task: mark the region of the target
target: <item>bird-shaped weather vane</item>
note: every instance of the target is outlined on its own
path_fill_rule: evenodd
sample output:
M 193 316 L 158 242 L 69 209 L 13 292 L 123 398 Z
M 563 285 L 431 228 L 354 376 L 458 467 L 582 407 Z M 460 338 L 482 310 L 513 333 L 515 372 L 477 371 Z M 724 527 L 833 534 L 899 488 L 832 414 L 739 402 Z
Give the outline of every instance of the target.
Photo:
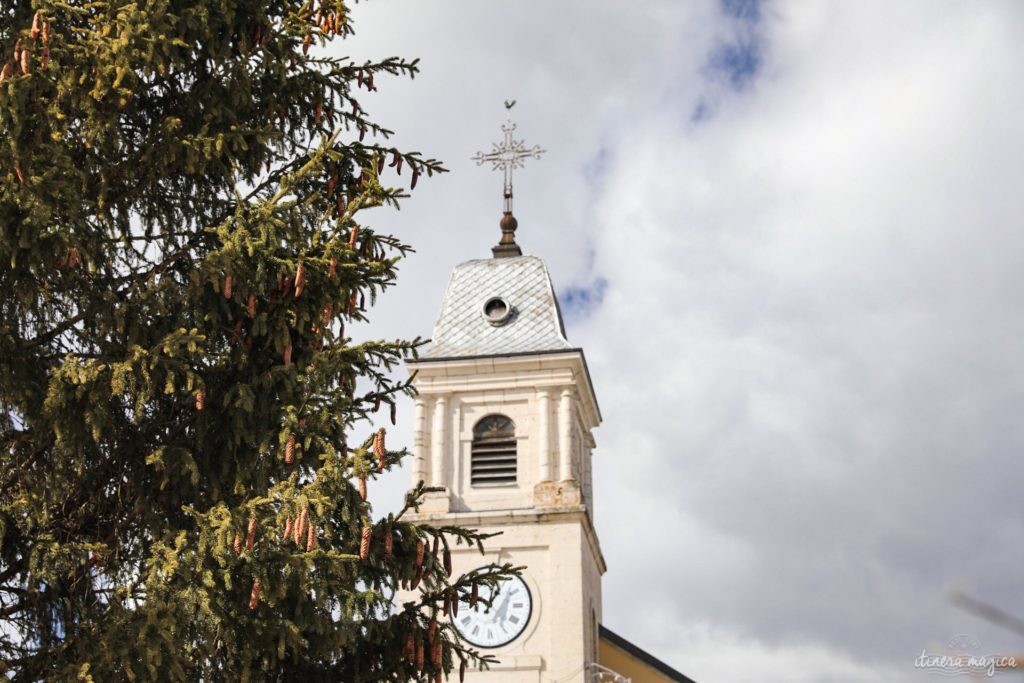
M 538 158 L 546 151 L 535 145 L 531 148 L 526 148 L 524 141 L 514 139 L 513 134 L 517 126 L 511 121 L 511 110 L 516 100 L 506 100 L 504 104 L 508 114 L 505 122 L 501 128 L 504 133 L 503 141 L 493 144 L 490 153 L 479 152 L 471 158 L 480 165 L 490 161 L 493 170 L 502 170 L 504 174 L 504 213 L 500 223 L 502 231 L 502 238 L 498 245 L 491 249 L 495 257 L 516 256 L 521 255 L 521 251 L 515 241 L 515 233 L 517 222 L 512 213 L 513 186 L 512 181 L 513 169 L 523 167 L 525 158 Z

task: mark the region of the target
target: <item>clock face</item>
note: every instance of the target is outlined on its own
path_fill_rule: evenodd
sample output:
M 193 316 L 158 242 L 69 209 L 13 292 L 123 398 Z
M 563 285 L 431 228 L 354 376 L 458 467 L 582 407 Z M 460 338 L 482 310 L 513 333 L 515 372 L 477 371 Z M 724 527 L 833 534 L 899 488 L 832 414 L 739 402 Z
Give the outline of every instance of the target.
M 488 609 L 481 600 L 474 609 L 470 609 L 466 603 L 461 604 L 459 613 L 453 623 L 465 640 L 476 646 L 484 648 L 496 648 L 511 642 L 523 632 L 529 622 L 532 611 L 532 596 L 525 582 L 520 577 L 512 577 L 502 583 L 498 592 L 492 600 L 492 606 Z M 490 597 L 486 588 L 481 588 L 481 597 Z

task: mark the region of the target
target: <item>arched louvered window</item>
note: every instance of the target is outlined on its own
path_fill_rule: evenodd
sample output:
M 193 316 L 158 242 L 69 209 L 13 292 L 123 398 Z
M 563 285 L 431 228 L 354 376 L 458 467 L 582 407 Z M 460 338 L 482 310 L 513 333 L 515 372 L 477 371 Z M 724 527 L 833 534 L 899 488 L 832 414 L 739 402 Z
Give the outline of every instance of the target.
M 515 425 L 511 419 L 503 415 L 490 415 L 481 419 L 474 427 L 471 451 L 471 484 L 476 487 L 497 486 L 515 484 L 517 473 L 517 459 L 515 433 Z

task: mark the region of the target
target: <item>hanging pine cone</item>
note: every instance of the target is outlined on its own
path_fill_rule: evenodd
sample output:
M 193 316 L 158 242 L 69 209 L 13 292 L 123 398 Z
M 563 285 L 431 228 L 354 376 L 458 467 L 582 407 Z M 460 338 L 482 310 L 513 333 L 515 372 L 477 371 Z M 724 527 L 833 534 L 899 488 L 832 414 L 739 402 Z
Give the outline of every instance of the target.
M 424 668 L 424 644 L 422 638 L 417 637 L 416 642 L 416 669 L 422 671 Z
M 293 525 L 293 521 L 291 517 L 288 517 L 286 522 L 282 536 L 282 540 L 287 540 L 291 537 L 292 533 Z
M 387 464 L 385 442 L 385 432 L 384 428 L 380 428 L 376 433 L 374 437 L 373 444 L 374 455 L 376 456 L 379 468 L 383 470 L 385 469 Z
M 365 472 L 359 475 L 359 493 L 361 500 L 367 500 L 367 481 Z
M 475 609 L 479 598 L 478 584 L 474 582 L 472 585 L 470 598 L 469 605 L 471 609 Z
M 434 640 L 431 650 L 431 662 L 437 671 L 438 680 L 440 679 L 441 673 L 440 669 L 442 662 L 442 650 L 443 644 L 442 640 L 438 638 L 439 639 Z
M 325 327 L 329 324 L 333 314 L 333 308 L 332 303 L 329 301 L 324 304 L 321 315 L 321 322 Z
M 418 540 L 416 546 L 416 564 L 417 568 L 422 567 L 423 563 L 424 556 L 425 550 L 425 544 L 422 540 Z
M 389 561 L 392 556 L 393 550 L 393 536 L 390 528 L 385 535 L 384 540 L 384 562 Z
M 251 517 L 248 524 L 246 540 L 246 549 L 253 550 L 257 527 L 257 522 L 255 517 Z
M 306 540 L 306 536 L 309 528 L 309 515 L 308 508 L 304 508 L 300 516 L 295 532 L 295 536 L 294 540 L 297 545 L 301 545 Z
M 312 42 L 312 35 L 307 33 L 304 38 L 302 51 L 304 56 L 307 55 Z
M 21 51 L 21 56 L 20 63 L 22 72 L 25 76 L 31 73 L 31 54 L 28 49 Z
M 415 665 L 415 640 L 412 632 L 410 631 L 406 637 L 403 651 L 406 662 L 411 666 Z
M 196 410 L 200 412 L 204 410 L 205 406 L 205 389 L 201 388 L 195 392 L 195 406 Z
M 248 297 L 247 309 L 248 315 L 252 318 L 256 318 L 256 300 L 255 293 L 250 293 Z
M 370 550 L 370 546 L 372 530 L 371 526 L 363 526 L 360 545 L 360 559 L 364 561 L 368 559 Z
M 451 605 L 451 601 L 450 594 L 446 592 L 444 596 L 443 609 L 443 613 L 446 617 L 451 618 L 452 616 Z
M 296 443 L 295 436 L 290 434 L 285 445 L 285 463 L 291 465 L 294 461 L 295 447 Z
M 393 425 L 397 424 L 397 403 L 391 403 L 390 408 L 390 418 Z
M 435 561 L 437 560 L 438 556 L 440 541 L 440 535 L 435 535 L 433 541 L 432 549 L 431 553 Z
M 258 579 L 254 581 L 250 598 L 249 603 L 249 607 L 251 611 L 256 608 L 258 604 L 261 591 L 261 583 Z
M 294 294 L 295 298 L 299 298 L 303 291 L 306 278 L 306 274 L 303 260 L 298 261 L 295 279 L 295 292 Z
M 348 244 L 348 248 L 351 250 L 355 250 L 360 231 L 359 225 L 353 225 L 350 234 Z
M 232 288 L 233 280 L 231 275 L 226 275 L 224 281 L 223 293 L 225 298 L 226 299 L 230 300 L 232 296 Z
M 347 310 L 348 315 L 354 315 L 358 299 L 357 298 L 357 291 L 352 291 L 349 298 Z
M 242 537 L 240 533 L 236 532 L 234 539 L 233 545 L 233 549 L 236 555 L 240 555 L 242 551 Z
M 31 28 L 30 35 L 33 41 L 39 37 L 41 33 L 41 15 L 38 10 L 34 15 Z
M 436 616 L 432 616 L 431 620 L 428 627 L 427 636 L 428 642 L 432 645 L 436 642 L 435 639 L 437 634 L 437 630 L 438 626 Z
M 316 534 L 313 525 L 310 524 L 307 530 L 306 547 L 306 551 L 310 552 L 315 549 L 316 543 Z
M 459 606 L 460 598 L 457 589 L 452 589 L 450 593 L 451 610 L 453 618 L 457 618 L 459 610 Z
M 410 590 L 415 590 L 418 586 L 421 581 L 423 576 L 423 572 L 422 567 L 416 569 L 412 582 L 410 586 Z
M 443 551 L 443 564 L 445 571 L 448 576 L 451 576 L 452 572 L 451 559 L 451 554 L 449 548 L 446 546 Z
M 462 659 L 460 664 L 459 675 L 460 683 L 463 683 L 467 666 L 466 660 Z
M 328 279 L 333 279 L 336 272 L 337 264 L 337 258 L 332 256 L 329 262 L 329 266 L 327 274 Z
M 283 357 L 283 361 L 285 366 L 290 366 L 292 362 L 292 345 L 289 341 L 284 348 Z

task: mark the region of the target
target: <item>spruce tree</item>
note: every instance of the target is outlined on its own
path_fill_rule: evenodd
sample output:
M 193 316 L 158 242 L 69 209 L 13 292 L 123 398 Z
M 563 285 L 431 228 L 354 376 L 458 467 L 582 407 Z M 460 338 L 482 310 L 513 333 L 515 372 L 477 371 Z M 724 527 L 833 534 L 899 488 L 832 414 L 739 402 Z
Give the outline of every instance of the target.
M 0 675 L 19 680 L 438 680 L 482 658 L 462 643 L 445 617 L 515 570 L 506 566 L 463 577 L 450 576 L 449 547 L 483 540 L 475 531 L 410 524 L 402 514 L 373 517 L 365 488 L 407 454 L 386 444 L 384 429 L 356 442 L 374 417 L 395 416 L 395 397 L 412 390 L 388 371 L 418 348 L 420 341 L 360 341 L 352 335 L 379 294 L 395 282 L 397 261 L 411 249 L 396 237 L 373 229 L 374 208 L 396 204 L 421 178 L 444 170 L 438 161 L 388 146 L 389 131 L 369 118 L 357 99 L 389 75 L 414 76 L 417 62 L 396 58 L 364 63 L 332 56 L 352 29 L 349 8 L 340 0 L 15 0 L 0 9 L 0 652 Z M 405 509 L 416 508 L 423 486 L 408 495 Z

